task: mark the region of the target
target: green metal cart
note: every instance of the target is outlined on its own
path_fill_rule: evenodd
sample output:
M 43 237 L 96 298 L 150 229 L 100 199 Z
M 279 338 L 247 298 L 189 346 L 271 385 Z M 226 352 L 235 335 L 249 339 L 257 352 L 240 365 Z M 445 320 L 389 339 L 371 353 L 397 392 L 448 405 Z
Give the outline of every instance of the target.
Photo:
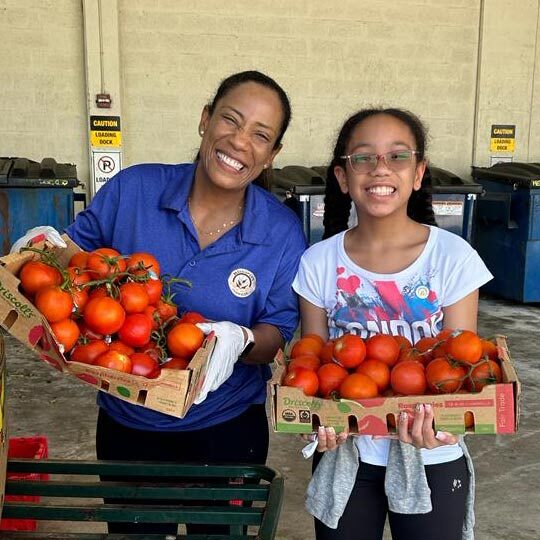
M 9 459 L 7 468 L 8 472 L 37 474 L 49 480 L 6 480 L 6 495 L 43 497 L 39 502 L 5 501 L 1 516 L 6 518 L 80 522 L 130 522 L 196 524 L 221 524 L 229 526 L 229 534 L 188 534 L 170 535 L 38 532 L 15 531 L 0 531 L 0 539 L 109 540 L 162 540 L 166 539 L 197 540 L 274 540 L 283 496 L 283 478 L 278 472 L 266 466 L 250 465 L 195 465 L 167 463 L 100 461 Z M 130 503 L 114 504 L 103 503 L 102 498 L 130 499 Z M 99 480 L 99 477 L 126 477 L 124 481 Z M 66 504 L 54 498 L 74 498 L 73 504 Z M 82 504 L 75 499 L 92 499 L 91 504 Z M 136 504 L 143 499 L 146 504 Z

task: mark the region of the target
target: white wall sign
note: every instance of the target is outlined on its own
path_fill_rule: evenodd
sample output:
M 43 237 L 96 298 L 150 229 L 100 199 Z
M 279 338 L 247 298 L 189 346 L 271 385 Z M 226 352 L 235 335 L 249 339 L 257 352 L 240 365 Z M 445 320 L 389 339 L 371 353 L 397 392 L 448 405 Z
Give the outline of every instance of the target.
M 92 175 L 93 173 L 92 182 L 92 196 L 96 194 L 99 189 L 111 178 L 121 170 L 121 152 L 107 151 L 92 150 L 92 158 L 93 162 Z

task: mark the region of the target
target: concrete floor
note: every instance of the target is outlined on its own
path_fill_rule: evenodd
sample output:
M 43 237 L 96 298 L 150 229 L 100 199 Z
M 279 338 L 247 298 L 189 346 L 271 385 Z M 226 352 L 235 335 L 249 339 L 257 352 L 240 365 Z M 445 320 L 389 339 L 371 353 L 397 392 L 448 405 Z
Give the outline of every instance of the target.
M 480 306 L 479 333 L 487 337 L 498 333 L 508 336 L 510 351 L 522 384 L 522 409 L 519 433 L 511 436 L 469 436 L 468 443 L 475 462 L 477 475 L 476 540 L 537 540 L 540 536 L 540 490 L 538 484 L 540 473 L 540 347 L 537 343 L 540 324 L 540 306 L 529 306 L 483 297 Z M 11 437 L 38 434 L 47 435 L 50 457 L 76 459 L 93 459 L 96 411 L 95 391 L 90 387 L 51 369 L 11 337 L 7 337 L 8 379 L 8 414 Z M 300 452 L 303 442 L 296 436 L 272 433 L 269 462 L 270 466 L 280 469 L 286 479 L 286 491 L 277 540 L 309 540 L 314 537 L 311 517 L 303 509 L 303 496 L 310 474 L 310 462 L 303 459 Z M 76 524 L 69 531 L 89 530 L 87 524 Z M 96 531 L 106 530 L 99 525 Z

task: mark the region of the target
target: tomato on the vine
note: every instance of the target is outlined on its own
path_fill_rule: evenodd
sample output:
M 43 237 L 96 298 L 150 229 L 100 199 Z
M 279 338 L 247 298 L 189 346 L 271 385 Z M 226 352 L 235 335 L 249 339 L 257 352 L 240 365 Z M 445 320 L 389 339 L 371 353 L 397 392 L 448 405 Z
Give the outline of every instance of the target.
M 427 383 L 425 374 L 425 370 L 422 364 L 413 360 L 408 360 L 396 364 L 391 371 L 390 378 L 390 383 L 392 388 L 396 393 L 406 395 L 421 395 L 425 393 Z
M 162 365 L 162 368 L 171 369 L 183 370 L 186 369 L 190 361 L 184 358 L 177 357 L 173 357 Z
M 80 269 L 85 269 L 88 257 L 88 252 L 80 251 L 71 256 L 68 262 L 68 267 L 76 267 Z
M 86 343 L 78 345 L 71 351 L 70 359 L 77 362 L 89 364 L 93 364 L 98 356 L 107 351 L 110 347 L 102 340 L 93 340 Z
M 432 360 L 427 366 L 425 370 L 426 379 L 430 390 L 435 393 L 452 393 L 460 389 L 463 384 L 468 371 L 460 364 L 452 360 L 445 357 L 439 357 Z
M 204 340 L 204 333 L 195 324 L 189 323 L 179 323 L 170 330 L 167 335 L 167 346 L 172 356 L 191 358 L 194 354 L 201 346 Z
M 150 305 L 155 305 L 160 300 L 163 290 L 163 282 L 159 279 L 150 279 L 142 284 L 143 285 L 148 295 Z
M 125 272 L 126 268 L 126 261 L 117 250 L 110 248 L 98 248 L 88 254 L 86 265 L 88 272 L 96 279 L 100 279 L 112 277 L 119 273 Z
M 143 284 L 134 282 L 129 282 L 122 284 L 119 288 L 119 300 L 127 314 L 136 313 L 142 313 L 149 304 L 149 296 Z
M 131 372 L 132 364 L 130 357 L 124 354 L 114 350 L 108 350 L 96 358 L 94 365 L 122 372 L 129 373 Z
M 117 351 L 129 356 L 135 352 L 134 348 L 121 341 L 117 340 L 112 340 L 109 345 L 109 349 Z
M 130 255 L 126 262 L 127 268 L 129 271 L 135 275 L 145 275 L 149 274 L 155 277 L 160 276 L 160 265 L 156 258 L 152 255 L 146 252 L 138 252 Z
M 71 315 L 74 305 L 72 298 L 70 293 L 64 290 L 59 286 L 53 285 L 49 285 L 37 291 L 35 299 L 35 306 L 49 322 L 57 322 L 67 318 Z
M 69 318 L 67 318 L 51 324 L 51 328 L 56 339 L 59 343 L 63 345 L 65 353 L 68 353 L 76 344 L 80 334 L 79 328 L 75 321 Z
M 176 305 L 161 299 L 159 299 L 156 305 L 157 312 L 162 322 L 165 322 L 177 315 L 178 309 Z
M 47 286 L 56 285 L 60 285 L 62 282 L 62 276 L 59 270 L 50 265 L 40 261 L 34 261 L 32 260 L 25 263 L 21 269 L 19 276 L 22 288 L 25 294 L 30 295 L 34 295 L 41 289 Z
M 127 315 L 123 324 L 118 331 L 118 335 L 121 341 L 126 344 L 135 348 L 144 346 L 149 343 L 152 330 L 152 323 L 148 317 L 141 313 L 135 313 Z
M 194 324 L 198 323 L 202 323 L 206 321 L 205 317 L 200 314 L 200 313 L 193 311 L 190 311 L 183 313 L 179 320 L 179 322 L 184 323 L 190 323 Z
M 144 353 L 138 352 L 134 352 L 130 357 L 132 363 L 131 374 L 141 376 L 148 378 L 157 378 L 160 373 L 160 368 L 158 362 L 153 358 L 149 355 Z
M 104 335 L 112 334 L 118 331 L 124 323 L 126 315 L 124 310 L 120 303 L 109 297 L 99 297 L 97 298 L 91 298 L 86 305 L 83 311 L 83 317 L 86 324 L 90 329 Z

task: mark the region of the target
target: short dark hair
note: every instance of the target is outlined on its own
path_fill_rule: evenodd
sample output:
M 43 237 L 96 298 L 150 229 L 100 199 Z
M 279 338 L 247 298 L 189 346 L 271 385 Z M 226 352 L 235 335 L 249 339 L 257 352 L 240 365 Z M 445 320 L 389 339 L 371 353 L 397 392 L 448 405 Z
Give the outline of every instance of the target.
M 395 108 L 370 108 L 359 111 L 347 119 L 340 131 L 334 148 L 332 160 L 327 171 L 325 194 L 324 233 L 323 238 L 327 238 L 348 228 L 348 222 L 350 213 L 351 199 L 349 195 L 342 192 L 334 172 L 335 166 L 345 167 L 346 163 L 342 156 L 346 154 L 346 149 L 355 128 L 367 118 L 378 115 L 389 115 L 399 120 L 409 127 L 414 137 L 419 160 L 425 159 L 425 155 L 427 143 L 427 130 L 419 118 L 407 110 Z M 432 207 L 431 184 L 431 176 L 426 168 L 420 190 L 414 191 L 408 201 L 407 212 L 410 218 L 421 223 L 436 225 Z

